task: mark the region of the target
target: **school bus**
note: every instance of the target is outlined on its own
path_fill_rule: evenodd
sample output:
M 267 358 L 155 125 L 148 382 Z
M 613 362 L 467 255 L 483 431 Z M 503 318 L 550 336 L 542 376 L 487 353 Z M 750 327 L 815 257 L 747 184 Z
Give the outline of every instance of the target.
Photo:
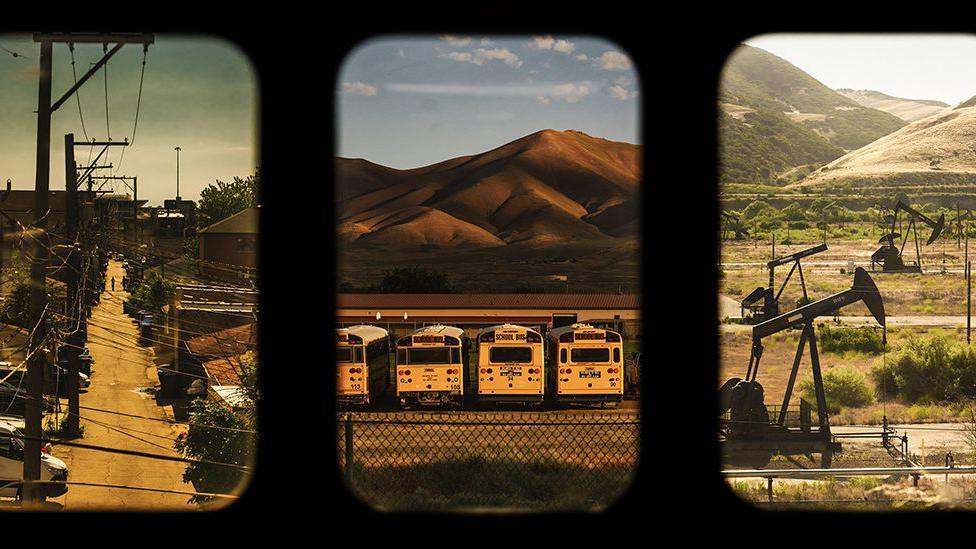
M 618 332 L 595 328 L 590 325 L 577 323 L 551 330 L 547 335 L 547 392 L 554 403 L 598 404 L 602 406 L 619 403 L 623 397 L 623 362 L 622 339 Z
M 336 392 L 337 402 L 341 405 L 369 405 L 375 403 L 389 395 L 390 381 L 389 339 L 387 330 L 372 325 L 358 325 L 336 330 Z
M 537 404 L 542 402 L 545 394 L 543 341 L 540 333 L 532 329 L 512 324 L 503 324 L 482 329 L 478 334 L 477 397 L 479 401 L 510 402 Z
M 396 341 L 396 396 L 403 408 L 409 408 L 415 405 L 424 406 L 462 406 L 464 395 L 464 372 L 468 363 L 467 338 L 463 330 L 452 326 L 437 325 L 420 328 Z

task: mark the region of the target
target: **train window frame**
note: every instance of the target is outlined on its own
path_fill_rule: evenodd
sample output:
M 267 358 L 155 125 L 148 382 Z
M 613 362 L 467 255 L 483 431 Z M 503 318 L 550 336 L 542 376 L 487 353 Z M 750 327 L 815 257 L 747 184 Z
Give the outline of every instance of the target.
M 533 348 L 530 346 L 489 346 L 488 361 L 489 364 L 507 364 L 511 363 L 518 364 L 531 364 L 533 361 Z M 528 352 L 527 357 L 523 360 L 494 360 L 494 354 L 498 351 L 513 351 L 515 350 L 521 351 L 523 350 Z
M 571 349 L 570 358 L 572 363 L 592 363 L 603 364 L 610 363 L 611 354 L 609 348 L 605 347 L 580 347 Z M 577 357 L 580 356 L 583 351 L 606 351 L 606 360 L 578 360 Z

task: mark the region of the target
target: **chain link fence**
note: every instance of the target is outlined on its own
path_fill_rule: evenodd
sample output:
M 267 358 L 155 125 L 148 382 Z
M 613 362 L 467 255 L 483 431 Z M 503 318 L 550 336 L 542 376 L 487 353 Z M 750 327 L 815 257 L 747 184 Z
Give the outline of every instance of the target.
M 494 509 L 555 510 L 599 510 L 611 504 L 627 491 L 636 470 L 640 451 L 640 415 L 629 413 L 564 413 L 539 412 L 485 413 L 354 413 L 337 415 L 337 446 L 340 471 L 353 495 L 375 509 L 393 511 L 428 511 Z

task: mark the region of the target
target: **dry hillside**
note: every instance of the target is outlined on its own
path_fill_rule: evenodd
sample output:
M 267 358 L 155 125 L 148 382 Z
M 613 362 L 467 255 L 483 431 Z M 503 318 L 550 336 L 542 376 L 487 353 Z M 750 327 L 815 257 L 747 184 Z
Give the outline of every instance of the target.
M 857 102 L 862 106 L 875 109 L 889 113 L 908 122 L 912 122 L 941 112 L 949 108 L 948 104 L 939 101 L 906 99 L 890 96 L 880 92 L 869 90 L 837 89 L 838 93 Z
M 820 186 L 855 181 L 863 185 L 885 185 L 894 181 L 921 185 L 945 182 L 976 182 L 976 106 L 949 110 L 912 123 L 859 149 L 847 154 L 825 166 L 794 186 L 815 185 Z
M 390 169 L 361 159 L 336 158 L 337 202 L 337 231 L 341 241 L 393 247 L 495 247 L 517 242 L 544 243 L 629 236 L 636 233 L 638 212 L 637 196 L 640 180 L 640 146 L 596 138 L 577 131 L 543 130 L 484 153 L 452 159 L 425 167 L 407 170 Z

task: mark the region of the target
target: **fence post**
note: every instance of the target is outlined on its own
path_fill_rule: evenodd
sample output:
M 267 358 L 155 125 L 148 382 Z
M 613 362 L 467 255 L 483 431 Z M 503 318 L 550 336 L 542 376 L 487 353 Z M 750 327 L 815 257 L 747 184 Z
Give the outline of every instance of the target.
M 352 471 L 354 451 L 353 444 L 353 427 L 351 419 L 351 414 L 347 413 L 345 419 L 345 478 L 347 485 L 351 486 L 352 480 Z
M 773 477 L 767 477 L 767 486 L 768 500 L 771 504 L 773 501 Z

